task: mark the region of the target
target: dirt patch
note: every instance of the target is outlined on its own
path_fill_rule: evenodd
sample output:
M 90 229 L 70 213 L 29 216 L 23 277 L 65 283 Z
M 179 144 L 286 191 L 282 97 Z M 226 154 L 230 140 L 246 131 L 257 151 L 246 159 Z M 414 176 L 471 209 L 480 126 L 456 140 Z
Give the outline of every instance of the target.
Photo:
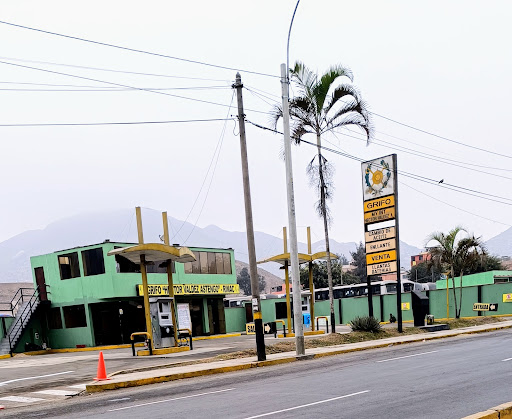
M 506 321 L 512 320 L 512 317 L 489 317 L 483 316 L 481 317 L 470 318 L 452 319 L 442 322 L 434 322 L 441 324 L 448 324 L 450 327 L 450 329 L 455 329 L 467 327 L 474 326 L 489 324 Z
M 315 338 L 310 338 L 305 340 L 305 345 L 306 349 L 354 343 L 366 341 L 370 341 L 400 336 L 425 333 L 423 330 L 412 327 L 404 328 L 403 333 L 398 333 L 397 329 L 392 328 L 388 328 L 377 333 L 365 332 L 354 332 L 342 334 L 331 334 Z M 295 344 L 294 340 L 289 340 L 266 346 L 266 353 L 271 354 L 295 351 Z M 249 357 L 257 355 L 256 350 L 251 349 L 215 356 L 212 360 L 224 360 Z

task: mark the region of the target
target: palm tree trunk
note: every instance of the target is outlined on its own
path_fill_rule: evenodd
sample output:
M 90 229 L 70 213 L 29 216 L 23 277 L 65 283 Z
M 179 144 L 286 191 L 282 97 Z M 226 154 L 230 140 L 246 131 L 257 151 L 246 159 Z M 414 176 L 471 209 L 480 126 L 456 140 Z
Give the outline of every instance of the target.
M 320 135 L 317 135 L 317 143 L 319 166 L 320 190 L 320 205 L 321 213 L 323 218 L 324 226 L 325 243 L 327 255 L 327 270 L 329 293 L 330 307 L 331 329 L 332 333 L 335 333 L 335 318 L 334 307 L 333 286 L 332 271 L 330 255 L 329 235 L 325 194 L 325 188 L 323 168 L 323 162 L 321 152 L 321 142 Z
M 459 303 L 458 314 L 458 318 L 460 318 L 462 305 L 462 284 L 463 272 L 461 269 L 460 278 L 459 296 Z
M 452 282 L 453 288 L 454 302 L 455 314 L 455 318 L 459 319 L 459 314 L 457 311 L 457 305 L 456 290 L 455 285 L 454 270 L 452 266 L 451 270 Z

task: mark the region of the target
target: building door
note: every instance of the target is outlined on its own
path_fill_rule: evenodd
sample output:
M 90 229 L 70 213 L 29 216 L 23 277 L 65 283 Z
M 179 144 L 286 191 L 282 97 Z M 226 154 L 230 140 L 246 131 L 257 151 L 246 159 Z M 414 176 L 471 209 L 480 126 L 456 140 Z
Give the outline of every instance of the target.
M 36 283 L 39 294 L 40 301 L 48 301 L 45 279 L 44 271 L 43 267 L 38 267 L 34 269 L 36 279 Z

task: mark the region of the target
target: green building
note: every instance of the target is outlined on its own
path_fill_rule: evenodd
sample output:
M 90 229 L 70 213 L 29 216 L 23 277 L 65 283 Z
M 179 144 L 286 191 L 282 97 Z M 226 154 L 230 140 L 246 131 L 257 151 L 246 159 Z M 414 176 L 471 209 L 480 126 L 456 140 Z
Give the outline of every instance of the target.
M 62 348 L 80 346 L 94 346 L 129 343 L 131 333 L 145 330 L 145 324 L 140 267 L 121 256 L 106 256 L 113 249 L 130 246 L 134 244 L 105 241 L 107 242 L 64 250 L 31 258 L 31 266 L 35 287 L 40 289 L 41 307 L 34 320 L 39 320 L 41 330 L 35 331 L 50 348 Z M 234 253 L 232 249 L 190 248 L 196 257 L 196 262 L 172 264 L 176 304 L 189 304 L 193 336 L 226 333 L 226 328 L 223 299 L 226 294 L 239 294 L 239 289 L 236 280 Z M 165 266 L 147 265 L 149 296 L 167 295 L 167 278 Z
M 512 282 L 512 271 L 504 270 L 494 270 L 496 271 L 491 271 L 468 275 L 464 275 L 462 281 L 463 287 L 482 285 L 496 284 L 501 283 L 507 283 Z M 436 289 L 446 289 L 448 280 L 448 287 L 453 288 L 452 279 L 443 279 L 436 281 Z M 455 286 L 460 288 L 460 276 L 455 276 Z

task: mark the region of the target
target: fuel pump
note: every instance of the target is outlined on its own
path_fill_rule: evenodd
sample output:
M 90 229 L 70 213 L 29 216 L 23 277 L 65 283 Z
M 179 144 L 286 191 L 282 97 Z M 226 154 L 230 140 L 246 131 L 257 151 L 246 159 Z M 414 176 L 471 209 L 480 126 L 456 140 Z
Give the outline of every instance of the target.
M 174 333 L 172 321 L 171 304 L 172 298 L 168 297 L 153 297 L 149 299 L 150 303 L 150 309 L 152 324 L 153 339 L 154 347 L 158 349 L 161 348 L 167 348 L 174 345 Z

